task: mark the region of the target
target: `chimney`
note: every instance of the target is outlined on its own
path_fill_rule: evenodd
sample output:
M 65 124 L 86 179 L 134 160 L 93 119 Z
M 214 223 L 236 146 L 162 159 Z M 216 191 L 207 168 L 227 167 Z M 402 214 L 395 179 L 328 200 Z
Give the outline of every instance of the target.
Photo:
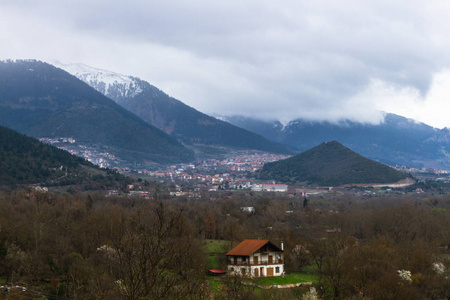
M 284 250 L 284 244 L 282 240 L 281 242 L 281 250 L 285 251 Z

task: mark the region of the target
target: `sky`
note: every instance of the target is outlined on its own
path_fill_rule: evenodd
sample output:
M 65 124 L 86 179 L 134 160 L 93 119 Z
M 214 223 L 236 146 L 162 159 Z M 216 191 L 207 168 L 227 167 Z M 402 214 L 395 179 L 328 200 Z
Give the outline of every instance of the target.
M 285 122 L 298 118 L 336 122 L 343 119 L 368 123 L 382 123 L 384 112 L 395 113 L 439 128 L 450 127 L 450 1 L 425 1 L 407 0 L 389 1 L 342 0 L 338 1 L 270 0 L 167 0 L 163 1 L 147 0 L 39 0 L 0 0 L 0 59 L 36 59 L 48 62 L 81 63 L 98 68 L 138 77 L 149 82 L 170 95 L 203 112 L 214 115 L 241 115 Z

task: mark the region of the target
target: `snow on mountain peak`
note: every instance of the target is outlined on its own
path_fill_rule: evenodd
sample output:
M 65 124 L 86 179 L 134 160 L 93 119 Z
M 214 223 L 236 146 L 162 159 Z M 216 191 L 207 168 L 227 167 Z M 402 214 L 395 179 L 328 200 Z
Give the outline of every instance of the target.
M 124 97 L 134 97 L 138 95 L 143 91 L 136 79 L 130 76 L 120 74 L 104 70 L 91 67 L 84 64 L 63 64 L 59 62 L 54 63 L 54 65 L 62 69 L 81 80 L 100 92 L 109 97 L 109 96 L 113 95 L 117 98 L 117 95 Z

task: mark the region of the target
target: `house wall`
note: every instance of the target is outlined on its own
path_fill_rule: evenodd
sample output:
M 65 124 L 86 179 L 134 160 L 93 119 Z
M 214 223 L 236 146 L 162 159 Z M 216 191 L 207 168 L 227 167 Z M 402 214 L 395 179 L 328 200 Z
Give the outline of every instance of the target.
M 264 277 L 268 275 L 268 269 L 271 268 L 273 269 L 273 276 L 281 276 L 284 271 L 284 257 L 283 253 L 277 252 L 273 252 L 269 253 L 255 253 L 245 258 L 245 262 L 241 256 L 237 256 L 236 265 L 234 262 L 234 256 L 228 257 L 228 264 L 227 269 L 228 273 L 233 274 L 244 276 L 248 276 L 255 277 L 256 275 L 259 277 Z M 272 256 L 272 263 L 268 265 L 269 259 L 269 255 Z M 256 256 L 258 259 L 258 264 L 254 264 L 254 259 Z M 257 268 L 257 272 L 255 271 Z
M 273 276 L 279 276 L 283 275 L 284 269 L 284 265 L 282 264 L 273 264 L 271 265 L 263 265 L 253 266 L 233 265 L 229 265 L 228 268 L 228 273 L 237 275 L 255 277 L 256 274 L 258 274 L 258 277 L 266 277 L 268 273 L 268 268 L 272 268 L 273 270 Z M 258 272 L 256 273 L 255 269 L 258 269 Z

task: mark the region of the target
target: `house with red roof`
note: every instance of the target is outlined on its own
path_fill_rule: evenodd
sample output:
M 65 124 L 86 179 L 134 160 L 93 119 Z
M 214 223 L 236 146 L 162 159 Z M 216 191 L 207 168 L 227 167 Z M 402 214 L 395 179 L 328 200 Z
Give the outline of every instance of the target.
M 284 274 L 284 265 L 283 242 L 280 247 L 279 247 L 268 240 L 252 240 L 248 239 L 243 241 L 226 254 L 227 258 L 227 270 L 229 274 L 233 274 L 251 277 L 259 277 L 280 276 Z

